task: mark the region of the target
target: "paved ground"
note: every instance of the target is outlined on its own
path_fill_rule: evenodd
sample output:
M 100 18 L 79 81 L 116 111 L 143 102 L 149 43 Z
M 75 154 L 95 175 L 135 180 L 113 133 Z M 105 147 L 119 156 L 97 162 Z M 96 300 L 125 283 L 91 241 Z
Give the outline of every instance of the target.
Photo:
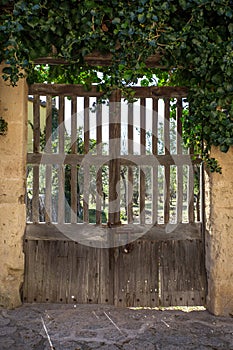
M 171 350 L 190 349 L 205 350 L 216 349 L 229 350 L 233 349 L 233 317 L 214 317 L 206 311 L 196 311 L 188 312 L 165 310 L 166 311 L 144 309 L 138 310 L 116 308 L 112 306 L 92 305 L 28 304 L 14 310 L 0 309 L 0 350 L 8 349 L 15 350 L 89 350 L 93 349 L 108 350 Z

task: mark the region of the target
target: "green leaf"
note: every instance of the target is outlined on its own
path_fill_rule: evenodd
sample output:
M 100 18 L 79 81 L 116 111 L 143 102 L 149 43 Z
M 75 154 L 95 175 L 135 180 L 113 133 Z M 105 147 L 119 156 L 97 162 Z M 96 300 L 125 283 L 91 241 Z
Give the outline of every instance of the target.
M 138 20 L 140 23 L 144 23 L 146 19 L 146 17 L 144 13 L 142 13 L 138 15 Z
M 119 17 L 116 17 L 112 20 L 112 24 L 115 24 L 113 25 L 118 24 L 122 21 L 121 20 Z
M 221 152 L 222 152 L 226 153 L 229 149 L 229 145 L 223 144 L 225 145 L 221 145 L 220 148 Z
M 231 23 L 228 25 L 228 29 L 231 35 L 233 32 L 233 23 Z

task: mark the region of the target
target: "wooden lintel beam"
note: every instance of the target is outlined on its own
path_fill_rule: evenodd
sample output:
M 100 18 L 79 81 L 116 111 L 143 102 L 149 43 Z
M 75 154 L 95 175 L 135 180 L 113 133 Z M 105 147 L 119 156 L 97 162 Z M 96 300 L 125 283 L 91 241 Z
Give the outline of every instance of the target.
M 90 65 L 91 66 L 111 66 L 113 63 L 113 56 L 110 54 L 102 54 L 95 52 L 93 53 L 88 55 L 84 57 L 84 62 Z M 37 64 L 64 65 L 69 65 L 69 62 L 61 58 L 51 57 L 41 57 L 33 61 Z M 166 69 L 167 67 L 161 64 L 161 55 L 155 54 L 157 55 L 150 56 L 146 61 L 146 66 L 149 68 L 155 68 Z
M 90 89 L 84 89 L 83 85 L 71 84 L 44 84 L 36 83 L 29 86 L 29 95 L 39 94 L 40 95 L 48 95 L 52 94 L 53 96 L 64 95 L 71 96 L 75 96 L 99 97 L 103 95 L 103 92 L 98 91 L 98 86 L 96 85 L 91 86 Z M 189 90 L 185 87 L 164 86 L 160 87 L 154 86 L 149 87 L 131 87 L 135 93 L 134 98 L 150 98 L 154 97 L 163 98 L 186 98 Z

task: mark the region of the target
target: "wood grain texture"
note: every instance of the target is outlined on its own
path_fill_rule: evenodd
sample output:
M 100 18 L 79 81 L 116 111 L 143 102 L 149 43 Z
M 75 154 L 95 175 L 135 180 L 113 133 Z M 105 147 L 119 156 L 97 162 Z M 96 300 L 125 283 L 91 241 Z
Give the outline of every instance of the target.
M 187 96 L 187 89 L 180 87 L 134 87 L 135 97 L 140 98 L 140 154 L 134 154 L 133 144 L 134 138 L 134 114 L 133 105 L 128 105 L 128 123 L 127 127 L 128 139 L 128 154 L 121 156 L 121 112 L 117 102 L 121 101 L 120 91 L 116 91 L 112 94 L 110 106 L 109 129 L 109 155 L 103 154 L 102 108 L 98 108 L 96 113 L 97 123 L 96 131 L 97 147 L 96 155 L 89 152 L 89 112 L 90 96 L 98 99 L 101 95 L 96 86 L 87 91 L 78 85 L 36 84 L 29 87 L 29 93 L 34 95 L 34 144 L 33 153 L 27 155 L 27 162 L 33 166 L 32 224 L 27 225 L 24 240 L 25 264 L 25 279 L 23 289 L 24 302 L 90 303 L 107 303 L 125 307 L 132 306 L 146 306 L 205 305 L 206 285 L 204 246 L 202 224 L 194 221 L 194 174 L 193 170 L 200 160 L 192 161 L 190 154 L 183 154 L 181 133 L 182 98 Z M 127 187 L 127 212 L 128 224 L 120 224 L 120 207 L 117 184 L 119 184 L 121 167 L 126 167 L 126 179 L 130 184 L 135 180 L 133 169 L 139 167 L 139 205 L 141 213 L 140 224 L 133 224 L 132 188 Z M 59 153 L 54 154 L 49 140 L 52 130 L 52 96 L 59 96 Z M 39 164 L 45 165 L 45 176 L 46 180 L 45 201 L 47 211 L 45 223 L 39 223 Z M 82 97 L 84 112 L 84 154 L 78 154 L 77 145 L 77 97 Z M 109 198 L 110 203 L 108 224 L 102 224 L 103 192 L 102 166 L 107 165 L 109 172 Z M 40 153 L 40 95 L 47 95 L 46 130 L 46 139 L 48 143 L 44 154 Z M 152 168 L 152 225 L 145 224 L 146 178 L 144 169 Z M 95 182 L 98 195 L 96 199 L 96 224 L 89 224 L 90 166 L 95 167 Z M 176 166 L 177 181 L 176 202 L 177 223 L 170 224 L 170 182 L 171 166 Z M 177 98 L 176 154 L 170 154 L 170 98 Z M 52 169 L 56 169 L 58 181 L 58 224 L 51 223 L 51 181 Z M 70 153 L 65 153 L 65 131 L 64 126 L 65 96 L 71 96 L 71 128 Z M 165 154 L 158 154 L 158 124 L 159 104 L 161 99 L 165 99 L 164 130 Z M 147 97 L 152 99 L 152 154 L 146 154 L 146 136 L 147 114 L 145 110 Z M 65 169 L 70 171 L 71 207 L 71 223 L 65 223 L 65 195 L 64 191 Z M 165 191 L 164 210 L 160 208 L 158 197 L 159 171 L 161 166 L 165 167 L 164 173 Z M 184 183 L 187 179 L 187 209 L 188 223 L 182 223 L 184 211 Z M 84 168 L 83 193 L 77 192 L 78 172 Z M 83 199 L 83 223 L 77 223 L 77 205 Z M 164 217 L 164 224 L 158 224 L 159 209 Z M 121 246 L 112 245 L 120 238 L 123 242 Z M 186 180 L 184 168 L 190 168 Z M 108 245 L 104 250 L 103 237 Z

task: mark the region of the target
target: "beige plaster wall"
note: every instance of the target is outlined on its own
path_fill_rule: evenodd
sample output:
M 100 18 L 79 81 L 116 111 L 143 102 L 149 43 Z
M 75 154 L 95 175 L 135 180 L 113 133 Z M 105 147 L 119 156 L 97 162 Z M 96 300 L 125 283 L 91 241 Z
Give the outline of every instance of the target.
M 212 150 L 212 156 L 218 159 L 222 169 L 222 174 L 211 174 L 207 176 L 206 187 L 206 211 L 207 221 L 206 244 L 206 262 L 208 281 L 208 291 L 207 304 L 209 311 L 217 315 L 226 315 L 233 314 L 233 147 L 229 152 L 225 154 L 215 149 Z
M 11 308 L 21 304 L 20 293 L 20 288 L 23 282 L 24 262 L 23 248 L 22 245 L 26 219 L 24 199 L 25 191 L 26 158 L 27 132 L 27 86 L 25 81 L 21 80 L 16 87 L 12 87 L 7 84 L 0 77 L 0 114 L 8 123 L 8 132 L 6 136 L 0 136 L 0 261 L 1 265 L 0 274 L 0 306 Z M 0 71 L 3 69 L 0 64 Z

